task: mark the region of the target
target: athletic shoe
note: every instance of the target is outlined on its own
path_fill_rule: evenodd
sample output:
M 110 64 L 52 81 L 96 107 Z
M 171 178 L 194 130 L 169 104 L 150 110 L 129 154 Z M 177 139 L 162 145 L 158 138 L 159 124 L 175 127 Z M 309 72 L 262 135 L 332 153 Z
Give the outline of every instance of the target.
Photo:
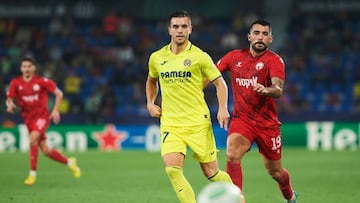
M 30 175 L 25 179 L 24 183 L 25 185 L 32 186 L 36 181 L 36 176 Z
M 76 160 L 76 158 L 72 157 L 73 158 L 69 158 L 69 160 L 71 164 L 69 166 L 70 170 L 72 171 L 75 178 L 80 178 L 81 174 L 81 170 L 80 169 L 77 165 Z
M 298 196 L 297 192 L 294 191 L 294 194 L 292 199 L 290 200 L 285 200 L 285 203 L 297 203 Z

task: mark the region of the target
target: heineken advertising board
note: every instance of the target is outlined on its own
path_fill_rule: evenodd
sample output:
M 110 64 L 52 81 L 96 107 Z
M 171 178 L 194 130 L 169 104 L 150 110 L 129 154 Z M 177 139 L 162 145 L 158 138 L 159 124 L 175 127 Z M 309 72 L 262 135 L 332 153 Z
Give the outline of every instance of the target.
M 96 149 L 104 151 L 113 151 L 131 149 L 139 149 L 151 151 L 159 151 L 160 147 L 159 125 L 122 125 L 106 124 L 104 125 L 54 125 L 49 128 L 47 132 L 47 140 L 50 146 L 60 149 L 70 151 L 85 151 L 89 149 Z M 356 150 L 360 148 L 360 123 L 355 122 L 351 123 L 319 122 L 305 122 L 303 123 L 284 123 L 281 128 L 282 132 L 282 142 L 285 147 L 289 146 L 306 147 L 311 150 L 341 150 L 345 149 Z M 29 136 L 25 125 L 21 124 L 11 128 L 0 127 L 0 152 L 9 151 L 28 151 L 29 145 Z M 227 132 L 215 125 L 213 126 L 218 148 L 225 148 Z

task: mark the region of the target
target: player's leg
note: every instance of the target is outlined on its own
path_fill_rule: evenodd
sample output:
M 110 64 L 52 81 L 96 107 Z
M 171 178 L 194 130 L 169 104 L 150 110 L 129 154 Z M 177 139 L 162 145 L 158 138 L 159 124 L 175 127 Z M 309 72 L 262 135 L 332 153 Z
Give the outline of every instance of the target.
M 40 138 L 39 144 L 40 148 L 44 154 L 53 160 L 67 165 L 73 173 L 75 178 L 80 178 L 81 174 L 81 171 L 77 164 L 76 159 L 74 158 L 68 158 L 60 152 L 57 150 L 53 148 L 50 148 L 47 143 L 46 140 L 45 134 L 42 134 Z
M 177 196 L 181 203 L 196 203 L 195 194 L 190 184 L 184 175 L 183 170 L 183 166 L 186 153 L 186 145 L 181 138 L 177 137 L 183 133 L 180 128 L 167 128 L 161 127 L 161 153 L 165 167 L 165 170 L 168 177 Z
M 216 144 L 211 124 L 200 126 L 190 132 L 190 136 L 187 136 L 186 141 L 194 153 L 194 157 L 200 164 L 203 173 L 209 180 L 214 182 L 216 181 L 227 182 L 232 183 L 230 176 L 225 172 L 219 169 L 218 165 L 217 156 L 217 151 Z
M 291 184 L 289 172 L 282 166 L 281 158 L 282 154 L 282 144 L 280 132 L 279 128 L 271 128 L 267 129 L 261 129 L 257 131 L 259 135 L 257 139 L 257 143 L 259 148 L 259 151 L 262 155 L 265 167 L 269 175 L 275 180 L 276 180 L 283 196 L 286 200 L 286 201 L 291 203 L 296 202 L 296 194 L 293 189 Z
M 48 127 L 50 122 L 49 118 L 36 118 L 30 117 L 32 118 L 25 119 L 25 123 L 28 129 L 29 133 L 30 151 L 29 149 L 30 163 L 30 169 L 31 167 L 30 173 L 28 177 L 25 181 L 25 184 L 30 185 L 34 184 L 36 180 L 36 173 L 38 158 L 39 142 L 40 144 L 41 135 Z
M 228 135 L 227 142 L 227 150 L 226 155 L 227 153 L 226 170 L 227 172 L 230 176 L 234 184 L 237 185 L 242 191 L 243 177 L 241 163 L 242 158 L 247 151 L 251 148 L 251 143 L 248 138 L 247 138 L 241 134 L 237 133 L 233 133 Z
M 30 131 L 30 166 L 31 170 L 32 170 L 36 171 L 37 167 L 38 155 L 39 141 L 40 133 L 36 131 L 32 131 L 31 133 Z
M 163 160 L 165 165 L 165 169 L 168 176 L 175 192 L 181 203 L 195 203 L 196 201 L 194 192 L 190 184 L 185 177 L 183 173 L 183 169 L 184 155 L 180 153 L 170 153 L 163 156 Z
M 41 134 L 37 131 L 31 131 L 29 128 L 30 133 L 29 138 L 30 138 L 29 149 L 30 168 L 30 170 L 28 177 L 25 180 L 24 182 L 25 184 L 30 186 L 34 184 L 36 181 L 36 174 L 38 159 L 38 153 L 39 147 L 38 143 L 40 135 Z
M 288 171 L 284 168 L 282 167 L 281 160 L 271 160 L 263 156 L 265 166 L 269 174 L 273 179 L 277 181 L 280 190 L 283 196 L 286 201 L 291 203 L 296 202 L 296 194 L 292 187 L 290 179 L 290 175 Z
M 232 181 L 230 177 L 226 172 L 219 169 L 218 164 L 216 159 L 215 161 L 214 161 L 207 163 L 200 163 L 203 173 L 210 181 L 215 182 L 219 181 L 220 182 L 225 182 L 232 183 Z
M 49 147 L 46 141 L 45 134 L 42 134 L 40 139 L 39 144 L 40 148 L 44 155 L 50 158 L 55 161 L 65 164 L 67 164 L 68 160 L 67 157 L 62 154 L 62 153 L 55 149 Z
M 226 156 L 227 156 L 226 165 L 226 171 L 230 176 L 234 184 L 237 185 L 243 192 L 243 176 L 242 172 L 241 161 L 246 152 L 250 150 L 254 139 L 250 130 L 251 126 L 248 125 L 239 119 L 233 119 L 231 122 L 227 139 Z

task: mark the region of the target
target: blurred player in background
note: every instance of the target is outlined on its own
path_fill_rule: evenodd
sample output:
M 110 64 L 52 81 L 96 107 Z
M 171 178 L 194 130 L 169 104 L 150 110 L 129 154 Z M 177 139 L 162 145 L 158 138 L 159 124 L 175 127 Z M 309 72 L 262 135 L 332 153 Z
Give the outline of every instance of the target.
M 228 90 L 225 82 L 209 55 L 194 45 L 188 40 L 192 30 L 191 20 L 189 14 L 185 11 L 177 11 L 170 16 L 168 30 L 171 40 L 169 44 L 151 54 L 148 64 L 149 70 L 146 86 L 147 106 L 149 112 L 151 116 L 160 118 L 161 143 L 161 153 L 165 167 L 166 172 L 181 203 L 196 203 L 196 198 L 193 190 L 183 173 L 183 166 L 188 146 L 194 153 L 194 158 L 199 162 L 204 175 L 211 181 L 232 182 L 229 176 L 226 172 L 219 170 L 217 160 L 217 151 L 212 128 L 210 112 L 206 103 L 203 90 L 206 78 L 214 84 L 216 88 L 219 105 L 217 116 L 220 127 L 227 129 L 230 116 L 227 107 Z M 161 105 L 156 104 L 159 83 L 161 90 Z
M 230 51 L 221 59 L 217 63 L 217 67 L 221 72 L 230 71 L 234 102 L 234 108 L 233 117 L 230 125 L 227 143 L 227 171 L 234 183 L 242 190 L 242 183 L 243 179 L 242 174 L 241 161 L 244 154 L 250 150 L 255 141 L 262 156 L 265 166 L 270 176 L 277 181 L 283 196 L 288 203 L 295 203 L 297 198 L 296 194 L 292 188 L 288 171 L 284 169 L 281 162 L 282 150 L 282 143 L 280 129 L 281 124 L 279 120 L 275 104 L 275 98 L 279 98 L 283 94 L 285 74 L 284 62 L 280 56 L 268 49 L 268 45 L 272 43 L 273 39 L 270 23 L 258 20 L 251 24 L 248 36 L 250 47 L 246 49 Z
M 73 173 L 76 178 L 80 178 L 81 173 L 79 167 L 77 166 L 75 158 L 68 158 L 58 151 L 49 147 L 46 141 L 46 137 L 45 133 L 49 126 L 52 118 L 54 123 L 58 124 L 60 121 L 60 115 L 58 110 L 63 94 L 62 92 L 52 80 L 35 75 L 36 67 L 34 59 L 30 57 L 24 57 L 21 62 L 21 68 L 22 76 L 19 76 L 11 80 L 7 94 L 6 106 L 8 113 L 14 113 L 16 107 L 14 99 L 21 109 L 21 113 L 30 135 L 30 172 L 28 178 L 23 182 L 27 185 L 32 186 L 36 181 L 36 173 L 38 157 L 38 149 L 40 148 L 45 155 L 56 161 L 67 165 Z M 48 93 L 53 93 L 55 96 L 55 102 L 51 113 L 49 113 L 48 106 Z

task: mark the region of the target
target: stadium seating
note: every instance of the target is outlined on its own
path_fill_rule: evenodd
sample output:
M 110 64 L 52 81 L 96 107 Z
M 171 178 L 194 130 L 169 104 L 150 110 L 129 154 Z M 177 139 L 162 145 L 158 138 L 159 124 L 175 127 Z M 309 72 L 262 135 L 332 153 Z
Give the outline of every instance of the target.
M 118 116 L 129 114 L 133 115 L 144 116 L 145 92 L 145 82 L 147 75 L 147 60 L 151 52 L 169 42 L 167 31 L 159 26 L 159 22 L 128 16 L 126 28 L 113 33 L 105 33 L 102 25 L 97 18 L 92 23 L 73 20 L 73 24 L 61 30 L 51 30 L 52 18 L 45 23 L 37 23 L 35 28 L 30 26 L 28 22 L 17 21 L 17 25 L 21 28 L 24 33 L 29 32 L 31 39 L 27 39 L 16 34 L 11 37 L 5 33 L 0 35 L 0 55 L 2 63 L 10 65 L 11 69 L 2 69 L 0 76 L 3 89 L 13 76 L 18 75 L 18 56 L 24 52 L 32 54 L 39 60 L 39 74 L 49 74 L 62 87 L 65 76 L 69 69 L 75 70 L 76 75 L 82 79 L 82 86 L 79 95 L 84 105 L 94 91 L 99 91 L 104 86 L 110 86 L 116 102 L 116 108 L 112 113 Z M 298 14 L 290 17 L 287 28 L 286 38 L 277 52 L 285 59 L 286 67 L 286 78 L 287 82 L 285 95 L 291 108 L 281 108 L 280 114 L 309 112 L 314 115 L 318 113 L 354 113 L 356 104 L 353 94 L 353 88 L 356 81 L 360 81 L 360 43 L 360 15 L 355 13 L 327 13 L 305 12 L 294 7 L 292 13 Z M 207 26 L 199 26 L 191 38 L 194 43 L 209 53 L 216 62 L 226 51 L 230 51 L 228 47 L 219 45 L 221 38 L 232 32 L 239 35 L 239 48 L 247 47 L 246 36 L 246 28 L 244 24 L 236 28 L 231 24 L 232 16 L 227 19 L 206 19 Z M 216 110 L 216 100 L 209 98 L 209 105 L 212 110 Z M 216 96 L 211 90 L 207 90 L 208 98 Z M 102 103 L 104 98 L 104 94 L 99 94 Z M 103 113 L 101 109 L 97 109 L 99 116 Z M 141 83 L 142 89 L 134 88 Z M 81 113 L 87 114 L 86 107 Z M 65 27 L 64 19 L 60 19 Z M 26 46 L 28 50 L 21 50 Z M 3 107 L 0 111 L 5 112 Z

